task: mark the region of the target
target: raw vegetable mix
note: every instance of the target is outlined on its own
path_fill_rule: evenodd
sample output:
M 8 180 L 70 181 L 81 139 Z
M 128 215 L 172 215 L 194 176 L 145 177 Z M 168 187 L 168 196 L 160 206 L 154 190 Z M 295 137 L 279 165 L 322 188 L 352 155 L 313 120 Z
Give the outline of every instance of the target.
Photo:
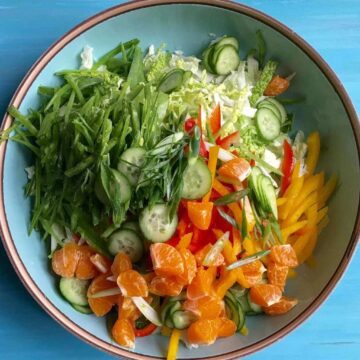
M 312 131 L 306 139 L 302 132 L 292 132 L 293 117 L 282 103 L 281 96 L 291 85 L 292 75 L 281 73 L 275 60 L 267 59 L 265 41 L 261 32 L 257 32 L 257 49 L 252 49 L 244 60 L 238 55 L 241 45 L 235 37 L 225 36 L 212 41 L 204 50 L 201 59 L 151 46 L 145 55 L 136 39 L 121 44 L 94 62 L 91 48 L 84 49 L 81 68 L 56 72 L 62 83 L 57 87 L 39 86 L 41 106 L 24 114 L 11 106 L 8 111 L 14 119 L 12 126 L 1 133 L 1 141 L 12 140 L 27 147 L 33 153 L 33 161 L 26 170 L 28 175 L 25 194 L 34 200 L 29 231 L 40 231 L 48 242 L 52 271 L 58 276 L 60 292 L 76 311 L 101 317 L 108 316 L 111 338 L 121 346 L 134 349 L 137 337 L 170 335 L 167 359 L 175 359 L 181 341 L 188 347 L 213 344 L 218 338 L 248 333 L 246 322 L 249 315 L 281 315 L 291 310 L 298 303 L 286 290 L 287 281 L 296 275 L 295 268 L 304 263 L 314 266 L 315 260 L 313 253 L 320 233 L 329 221 L 327 202 L 336 187 L 337 179 L 333 176 L 326 180 L 324 172 L 316 172 L 320 151 L 320 134 Z

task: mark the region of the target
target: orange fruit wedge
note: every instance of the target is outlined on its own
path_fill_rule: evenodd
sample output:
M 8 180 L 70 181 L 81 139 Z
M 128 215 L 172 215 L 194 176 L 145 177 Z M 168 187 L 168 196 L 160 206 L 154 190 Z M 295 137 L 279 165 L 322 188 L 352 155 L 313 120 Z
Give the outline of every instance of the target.
M 151 281 L 149 288 L 150 293 L 160 296 L 176 296 L 180 294 L 184 286 L 175 279 L 177 278 L 159 276 L 155 276 Z
M 287 266 L 290 267 L 294 267 L 298 266 L 298 261 L 297 256 L 294 249 L 293 248 L 290 244 L 285 244 L 283 245 L 276 245 L 271 248 L 271 252 L 269 255 L 270 259 L 272 260 L 279 265 Z
M 178 250 L 183 260 L 184 264 L 184 272 L 182 275 L 178 275 L 177 277 L 179 281 L 185 285 L 190 284 L 194 278 L 196 274 L 197 270 L 197 266 L 195 257 L 191 252 L 190 250 L 183 248 L 181 248 Z
M 220 167 L 218 171 L 219 175 L 229 178 L 239 180 L 240 182 L 244 181 L 249 174 L 251 170 L 251 166 L 250 166 L 249 162 L 242 158 L 235 158 L 231 160 L 226 162 Z
M 135 334 L 133 326 L 129 320 L 125 318 L 121 319 L 118 319 L 115 323 L 112 328 L 112 336 L 115 341 L 121 346 L 123 346 L 132 349 L 135 347 Z
M 209 345 L 215 342 L 218 335 L 218 324 L 216 319 L 211 320 L 207 319 L 199 319 L 191 324 L 187 330 L 188 339 L 191 344 L 205 345 Z
M 296 306 L 298 302 L 296 299 L 283 296 L 280 300 L 280 301 L 268 307 L 263 307 L 264 312 L 268 315 L 279 315 L 284 314 L 291 310 L 294 306 Z
M 97 269 L 91 260 L 91 256 L 95 253 L 88 245 L 81 245 L 80 247 L 79 245 L 77 250 L 79 253 L 79 260 L 75 273 L 76 278 L 84 280 L 91 279 L 95 277 L 98 273 Z
M 288 266 L 279 265 L 276 263 L 272 261 L 271 260 L 268 264 L 267 269 L 267 276 L 270 284 L 274 285 L 278 287 L 283 291 L 284 291 L 285 286 L 289 268 Z
M 280 289 L 277 286 L 269 284 L 260 284 L 253 286 L 250 290 L 250 295 L 251 301 L 263 307 L 268 307 L 276 303 L 281 299 L 282 293 Z
M 218 318 L 223 311 L 224 307 L 224 304 L 222 300 L 216 297 L 210 296 L 204 296 L 204 297 L 194 300 L 187 299 L 183 304 L 183 309 L 191 312 L 200 318 L 205 319 L 213 319 Z
M 211 267 L 206 270 L 202 268 L 198 269 L 198 271 L 195 277 L 191 283 L 187 288 L 187 295 L 188 299 L 195 300 L 201 298 L 205 296 L 213 295 L 214 291 L 213 285 L 216 275 L 217 270 L 215 267 Z
M 117 279 L 117 283 L 124 297 L 148 297 L 148 287 L 146 282 L 142 275 L 138 272 L 134 270 L 127 270 L 120 273 Z
M 117 278 L 120 273 L 125 271 L 128 270 L 132 269 L 132 263 L 130 257 L 126 254 L 122 252 L 119 252 L 115 257 L 113 263 L 111 267 L 112 274 Z
M 52 268 L 55 273 L 60 276 L 69 278 L 70 277 L 74 277 L 77 266 L 80 258 L 80 254 L 78 251 L 78 245 L 72 242 L 71 242 L 64 245 L 61 249 L 57 250 L 53 253 L 52 260 Z
M 250 287 L 255 285 L 259 283 L 262 279 L 263 274 L 266 270 L 266 269 L 263 264 L 260 260 L 257 260 L 252 262 L 241 267 L 242 272 L 247 282 Z

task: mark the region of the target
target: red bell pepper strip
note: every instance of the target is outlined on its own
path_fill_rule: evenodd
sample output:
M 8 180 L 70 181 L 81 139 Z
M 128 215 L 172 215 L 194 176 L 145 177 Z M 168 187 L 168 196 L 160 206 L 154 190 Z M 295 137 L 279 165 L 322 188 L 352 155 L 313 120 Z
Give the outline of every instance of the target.
M 155 324 L 151 323 L 144 327 L 145 328 L 139 329 L 135 328 L 135 336 L 138 337 L 143 337 L 147 336 L 151 334 L 156 330 L 157 326 Z
M 283 146 L 284 156 L 282 163 L 282 170 L 283 176 L 281 181 L 280 194 L 282 196 L 290 184 L 291 180 L 291 176 L 293 169 L 295 161 L 293 151 L 291 146 L 287 140 L 284 140 Z
M 216 142 L 218 145 L 225 149 L 229 149 L 231 145 L 235 143 L 240 139 L 240 135 L 239 131 L 235 131 L 235 132 L 221 139 L 217 139 Z
M 220 129 L 221 125 L 221 111 L 219 103 L 213 110 L 209 119 L 209 125 L 211 132 L 213 135 L 217 134 Z

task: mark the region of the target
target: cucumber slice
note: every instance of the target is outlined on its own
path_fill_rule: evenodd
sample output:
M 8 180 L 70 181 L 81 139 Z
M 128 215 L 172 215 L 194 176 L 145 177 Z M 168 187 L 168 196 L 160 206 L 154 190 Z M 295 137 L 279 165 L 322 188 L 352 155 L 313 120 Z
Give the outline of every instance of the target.
M 77 311 L 83 314 L 92 314 L 93 312 L 89 306 L 82 306 L 74 304 L 72 304 L 72 307 Z
M 191 312 L 187 311 L 184 311 L 178 310 L 173 313 L 172 314 L 172 321 L 173 323 L 175 328 L 181 330 L 188 328 L 191 324 L 193 322 L 197 319 L 196 318 Z
M 215 46 L 209 46 L 203 53 L 203 64 L 205 69 L 209 72 L 213 74 L 215 73 L 214 69 L 213 69 L 211 60 L 213 56 L 213 51 L 214 53 Z
M 266 176 L 264 174 L 261 178 L 261 187 L 262 199 L 264 207 L 264 209 L 269 211 L 273 214 L 276 219 L 278 218 L 278 213 L 277 209 L 276 196 L 275 190 L 270 179 Z
M 250 292 L 248 292 L 247 295 L 247 299 L 249 306 L 251 310 L 254 314 L 259 314 L 263 312 L 261 306 L 258 305 L 252 302 L 250 298 Z
M 225 298 L 225 307 L 226 313 L 229 318 L 235 322 L 238 332 L 242 328 L 245 322 L 245 315 L 241 306 L 239 302 L 235 300 L 235 303 L 229 296 L 229 292 L 228 292 Z
M 173 304 L 174 303 L 169 301 L 165 304 L 164 304 L 161 310 L 160 315 L 161 321 L 163 324 L 166 322 L 166 318 L 167 320 L 171 307 L 172 309 Z
M 271 141 L 275 139 L 280 133 L 280 122 L 274 112 L 267 108 L 260 108 L 256 113 L 256 123 L 259 134 L 265 139 L 263 140 Z
M 225 36 L 219 40 L 215 45 L 215 48 L 218 48 L 224 45 L 231 45 L 237 50 L 239 50 L 239 45 L 238 40 L 234 37 L 229 36 Z
M 241 307 L 243 311 L 243 312 L 247 314 L 247 313 L 252 311 L 249 304 L 247 299 L 247 295 L 245 295 L 238 298 L 237 299 L 237 300 Z
M 265 108 L 271 110 L 281 123 L 281 114 L 277 107 L 273 104 L 265 100 L 258 105 L 258 109 Z
M 130 200 L 131 196 L 131 187 L 128 180 L 122 173 L 115 169 L 111 169 L 113 176 L 110 180 L 110 187 L 109 191 L 111 197 L 114 197 L 119 190 L 120 196 L 120 202 L 123 204 Z M 110 204 L 109 198 L 104 189 L 100 178 L 98 178 L 95 183 L 95 187 L 94 190 L 96 195 L 101 202 L 106 205 Z
M 280 114 L 280 120 L 281 124 L 285 123 L 285 122 L 287 119 L 287 115 L 286 111 L 284 107 L 280 102 L 273 98 L 267 98 L 265 101 L 275 106 L 279 112 Z
M 121 225 L 121 229 L 125 229 L 134 231 L 135 232 L 139 235 L 141 235 L 141 231 L 138 222 L 134 221 L 126 221 Z
M 176 213 L 170 222 L 169 214 L 169 210 L 166 204 L 156 204 L 158 205 L 148 206 L 142 211 L 140 215 L 139 222 L 140 228 L 142 232 L 146 239 L 153 242 L 164 242 L 170 239 L 175 232 L 178 223 L 178 219 Z
M 90 281 L 86 280 L 82 280 L 75 278 L 60 278 L 59 288 L 61 293 L 67 301 L 73 305 L 84 306 L 88 306 L 87 291 Z
M 201 159 L 197 159 L 195 163 L 191 165 L 189 164 L 185 170 L 183 176 L 183 181 L 182 198 L 189 199 L 198 199 L 203 197 L 211 188 L 212 182 L 211 174 L 207 166 Z
M 168 136 L 162 140 L 151 150 L 149 152 L 150 155 L 159 155 L 159 156 L 168 154 L 168 152 L 172 149 L 174 144 L 182 140 L 184 136 L 184 132 L 178 132 Z
M 260 200 L 260 193 L 258 183 L 258 178 L 261 177 L 262 173 L 262 171 L 256 166 L 254 166 L 249 177 L 249 184 L 250 186 L 254 191 L 257 199 Z
M 141 168 L 145 162 L 145 158 L 146 150 L 142 148 L 135 147 L 127 149 L 121 156 L 117 168 L 123 175 L 125 175 L 129 182 L 131 186 L 136 186 L 138 182 L 140 176 Z
M 185 71 L 181 69 L 176 68 L 176 69 L 171 70 L 163 76 L 163 77 L 160 81 L 158 88 L 158 90 L 168 94 L 175 90 L 179 89 L 183 83 Z
M 238 68 L 240 62 L 240 58 L 237 50 L 234 46 L 230 45 L 224 45 L 215 50 L 212 61 L 215 72 L 219 75 L 227 75 Z
M 143 254 L 143 247 L 142 240 L 137 233 L 132 230 L 126 229 L 122 229 L 117 231 L 110 236 L 108 240 L 108 248 L 110 253 L 115 256 L 117 253 L 122 252 L 126 253 L 130 258 L 132 262 L 136 262 L 140 260 Z

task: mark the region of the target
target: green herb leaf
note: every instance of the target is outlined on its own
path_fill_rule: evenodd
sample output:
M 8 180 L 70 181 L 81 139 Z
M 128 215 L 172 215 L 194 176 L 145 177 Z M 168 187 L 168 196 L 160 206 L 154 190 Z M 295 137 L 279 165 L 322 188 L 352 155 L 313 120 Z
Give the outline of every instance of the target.
M 266 43 L 261 30 L 257 30 L 256 33 L 256 40 L 257 44 L 258 56 L 259 64 L 260 68 L 262 68 L 265 62 L 266 53 L 267 49 Z
M 258 252 L 250 256 L 246 257 L 231 264 L 225 268 L 228 270 L 232 270 L 253 262 L 260 259 L 261 258 L 268 255 L 270 252 L 270 250 L 265 250 Z
M 218 206 L 222 205 L 226 205 L 231 203 L 238 202 L 246 196 L 251 191 L 248 189 L 245 189 L 231 193 L 219 198 L 214 201 L 214 204 Z
M 241 229 L 239 225 L 234 218 L 229 215 L 224 211 L 220 208 L 217 208 L 217 210 L 221 216 L 225 220 L 229 223 L 235 228 L 241 231 Z

